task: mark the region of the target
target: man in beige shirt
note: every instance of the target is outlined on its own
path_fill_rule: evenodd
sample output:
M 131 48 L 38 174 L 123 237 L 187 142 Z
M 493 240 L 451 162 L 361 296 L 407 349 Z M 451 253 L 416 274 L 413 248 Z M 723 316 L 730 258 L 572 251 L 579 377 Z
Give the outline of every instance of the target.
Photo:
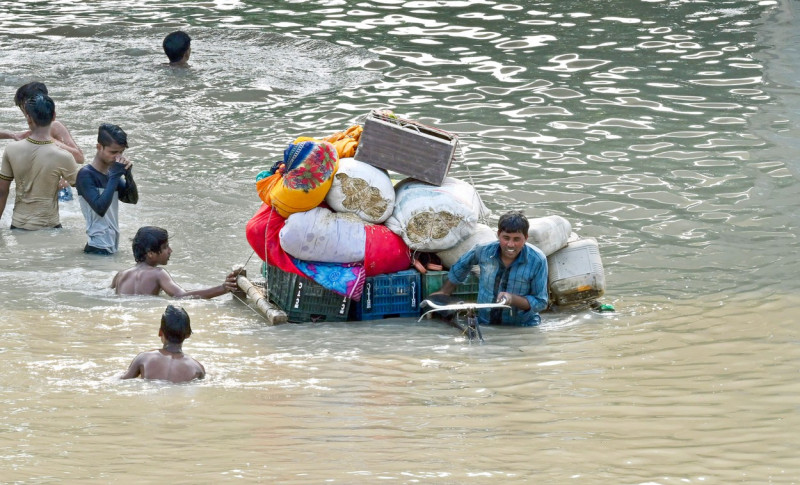
M 71 153 L 56 146 L 50 132 L 50 126 L 55 118 L 55 107 L 51 97 L 40 94 L 26 100 L 24 111 L 30 130 L 29 136 L 23 140 L 12 142 L 5 149 L 0 167 L 0 218 L 4 211 L 9 193 L 11 181 L 15 181 L 16 193 L 11 228 L 31 230 L 61 227 L 58 208 L 58 200 L 59 180 L 63 177 L 69 184 L 74 185 L 80 165 L 76 162 Z

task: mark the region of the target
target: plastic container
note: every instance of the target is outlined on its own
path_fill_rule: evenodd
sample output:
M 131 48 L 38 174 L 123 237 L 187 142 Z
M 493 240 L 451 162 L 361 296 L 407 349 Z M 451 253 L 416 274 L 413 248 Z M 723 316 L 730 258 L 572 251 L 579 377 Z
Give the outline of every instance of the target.
M 351 299 L 325 288 L 311 279 L 292 273 L 286 272 L 277 267 L 263 263 L 262 268 L 262 273 L 266 279 L 269 289 L 269 297 L 277 306 L 287 314 L 288 321 L 296 323 L 332 321 L 348 321 Z
M 605 291 L 605 281 L 604 272 L 597 241 L 593 238 L 583 238 L 576 241 L 571 242 L 564 248 L 557 251 L 548 257 L 548 278 L 550 293 L 550 299 L 558 305 L 567 305 L 594 300 L 603 295 Z
M 374 276 L 366 278 L 361 300 L 352 304 L 351 316 L 356 320 L 374 320 L 392 317 L 418 317 L 420 309 L 421 282 L 420 273 L 414 270 L 406 270 L 395 273 Z
M 545 217 L 529 219 L 529 230 L 527 242 L 535 246 L 548 256 L 567 246 L 572 231 L 571 224 L 563 217 L 555 215 Z
M 474 269 L 469 275 L 463 284 L 459 285 L 453 292 L 451 296 L 466 302 L 477 302 L 479 283 L 477 272 Z M 421 276 L 422 284 L 422 291 L 423 299 L 426 298 L 429 294 L 440 290 L 447 278 L 448 271 L 429 271 Z

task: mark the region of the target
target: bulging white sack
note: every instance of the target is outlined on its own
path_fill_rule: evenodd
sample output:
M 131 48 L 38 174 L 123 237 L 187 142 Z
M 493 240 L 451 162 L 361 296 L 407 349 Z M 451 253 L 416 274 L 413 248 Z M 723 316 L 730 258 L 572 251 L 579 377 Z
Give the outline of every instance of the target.
M 289 216 L 284 226 L 279 233 L 280 244 L 285 252 L 301 260 L 337 263 L 350 263 L 364 260 L 366 239 L 365 223 L 354 215 L 333 213 L 327 208 L 318 207 L 309 211 L 295 213 Z
M 396 234 L 402 237 L 411 250 L 435 252 L 452 248 L 472 234 L 479 219 L 490 213 L 482 202 L 478 193 L 469 183 L 447 176 L 441 186 L 436 186 L 408 178 L 395 185 L 395 205 L 392 215 L 386 220 L 385 225 Z
M 335 211 L 341 213 L 353 213 L 365 221 L 371 223 L 383 223 L 392 213 L 395 202 L 395 192 L 392 182 L 386 172 L 369 164 L 350 158 L 339 159 L 339 167 L 330 189 L 325 198 L 326 203 Z

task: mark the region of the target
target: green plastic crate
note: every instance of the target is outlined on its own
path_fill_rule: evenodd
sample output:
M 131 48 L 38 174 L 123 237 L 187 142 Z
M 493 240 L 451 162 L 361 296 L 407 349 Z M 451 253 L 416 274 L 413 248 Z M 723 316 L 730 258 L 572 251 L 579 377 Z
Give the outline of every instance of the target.
M 347 321 L 351 300 L 337 293 L 325 288 L 311 279 L 292 273 L 286 272 L 274 266 L 263 263 L 262 272 L 268 284 L 270 300 L 286 313 L 289 321 L 294 323 L 334 321 Z
M 463 284 L 459 285 L 452 294 L 452 296 L 461 300 L 469 302 L 473 302 L 477 301 L 479 284 L 478 276 L 475 272 L 471 272 Z M 430 271 L 422 275 L 422 291 L 423 299 L 427 298 L 429 294 L 440 290 L 447 279 L 448 271 Z

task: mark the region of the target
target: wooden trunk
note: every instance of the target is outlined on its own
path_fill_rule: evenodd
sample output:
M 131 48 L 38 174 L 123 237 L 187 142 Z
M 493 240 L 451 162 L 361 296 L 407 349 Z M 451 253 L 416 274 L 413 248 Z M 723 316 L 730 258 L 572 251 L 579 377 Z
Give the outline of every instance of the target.
M 446 177 L 455 154 L 458 137 L 445 131 L 423 125 L 413 121 L 388 117 L 373 111 L 366 119 L 355 156 L 357 160 L 368 163 L 374 166 L 409 176 L 418 180 L 440 186 Z

